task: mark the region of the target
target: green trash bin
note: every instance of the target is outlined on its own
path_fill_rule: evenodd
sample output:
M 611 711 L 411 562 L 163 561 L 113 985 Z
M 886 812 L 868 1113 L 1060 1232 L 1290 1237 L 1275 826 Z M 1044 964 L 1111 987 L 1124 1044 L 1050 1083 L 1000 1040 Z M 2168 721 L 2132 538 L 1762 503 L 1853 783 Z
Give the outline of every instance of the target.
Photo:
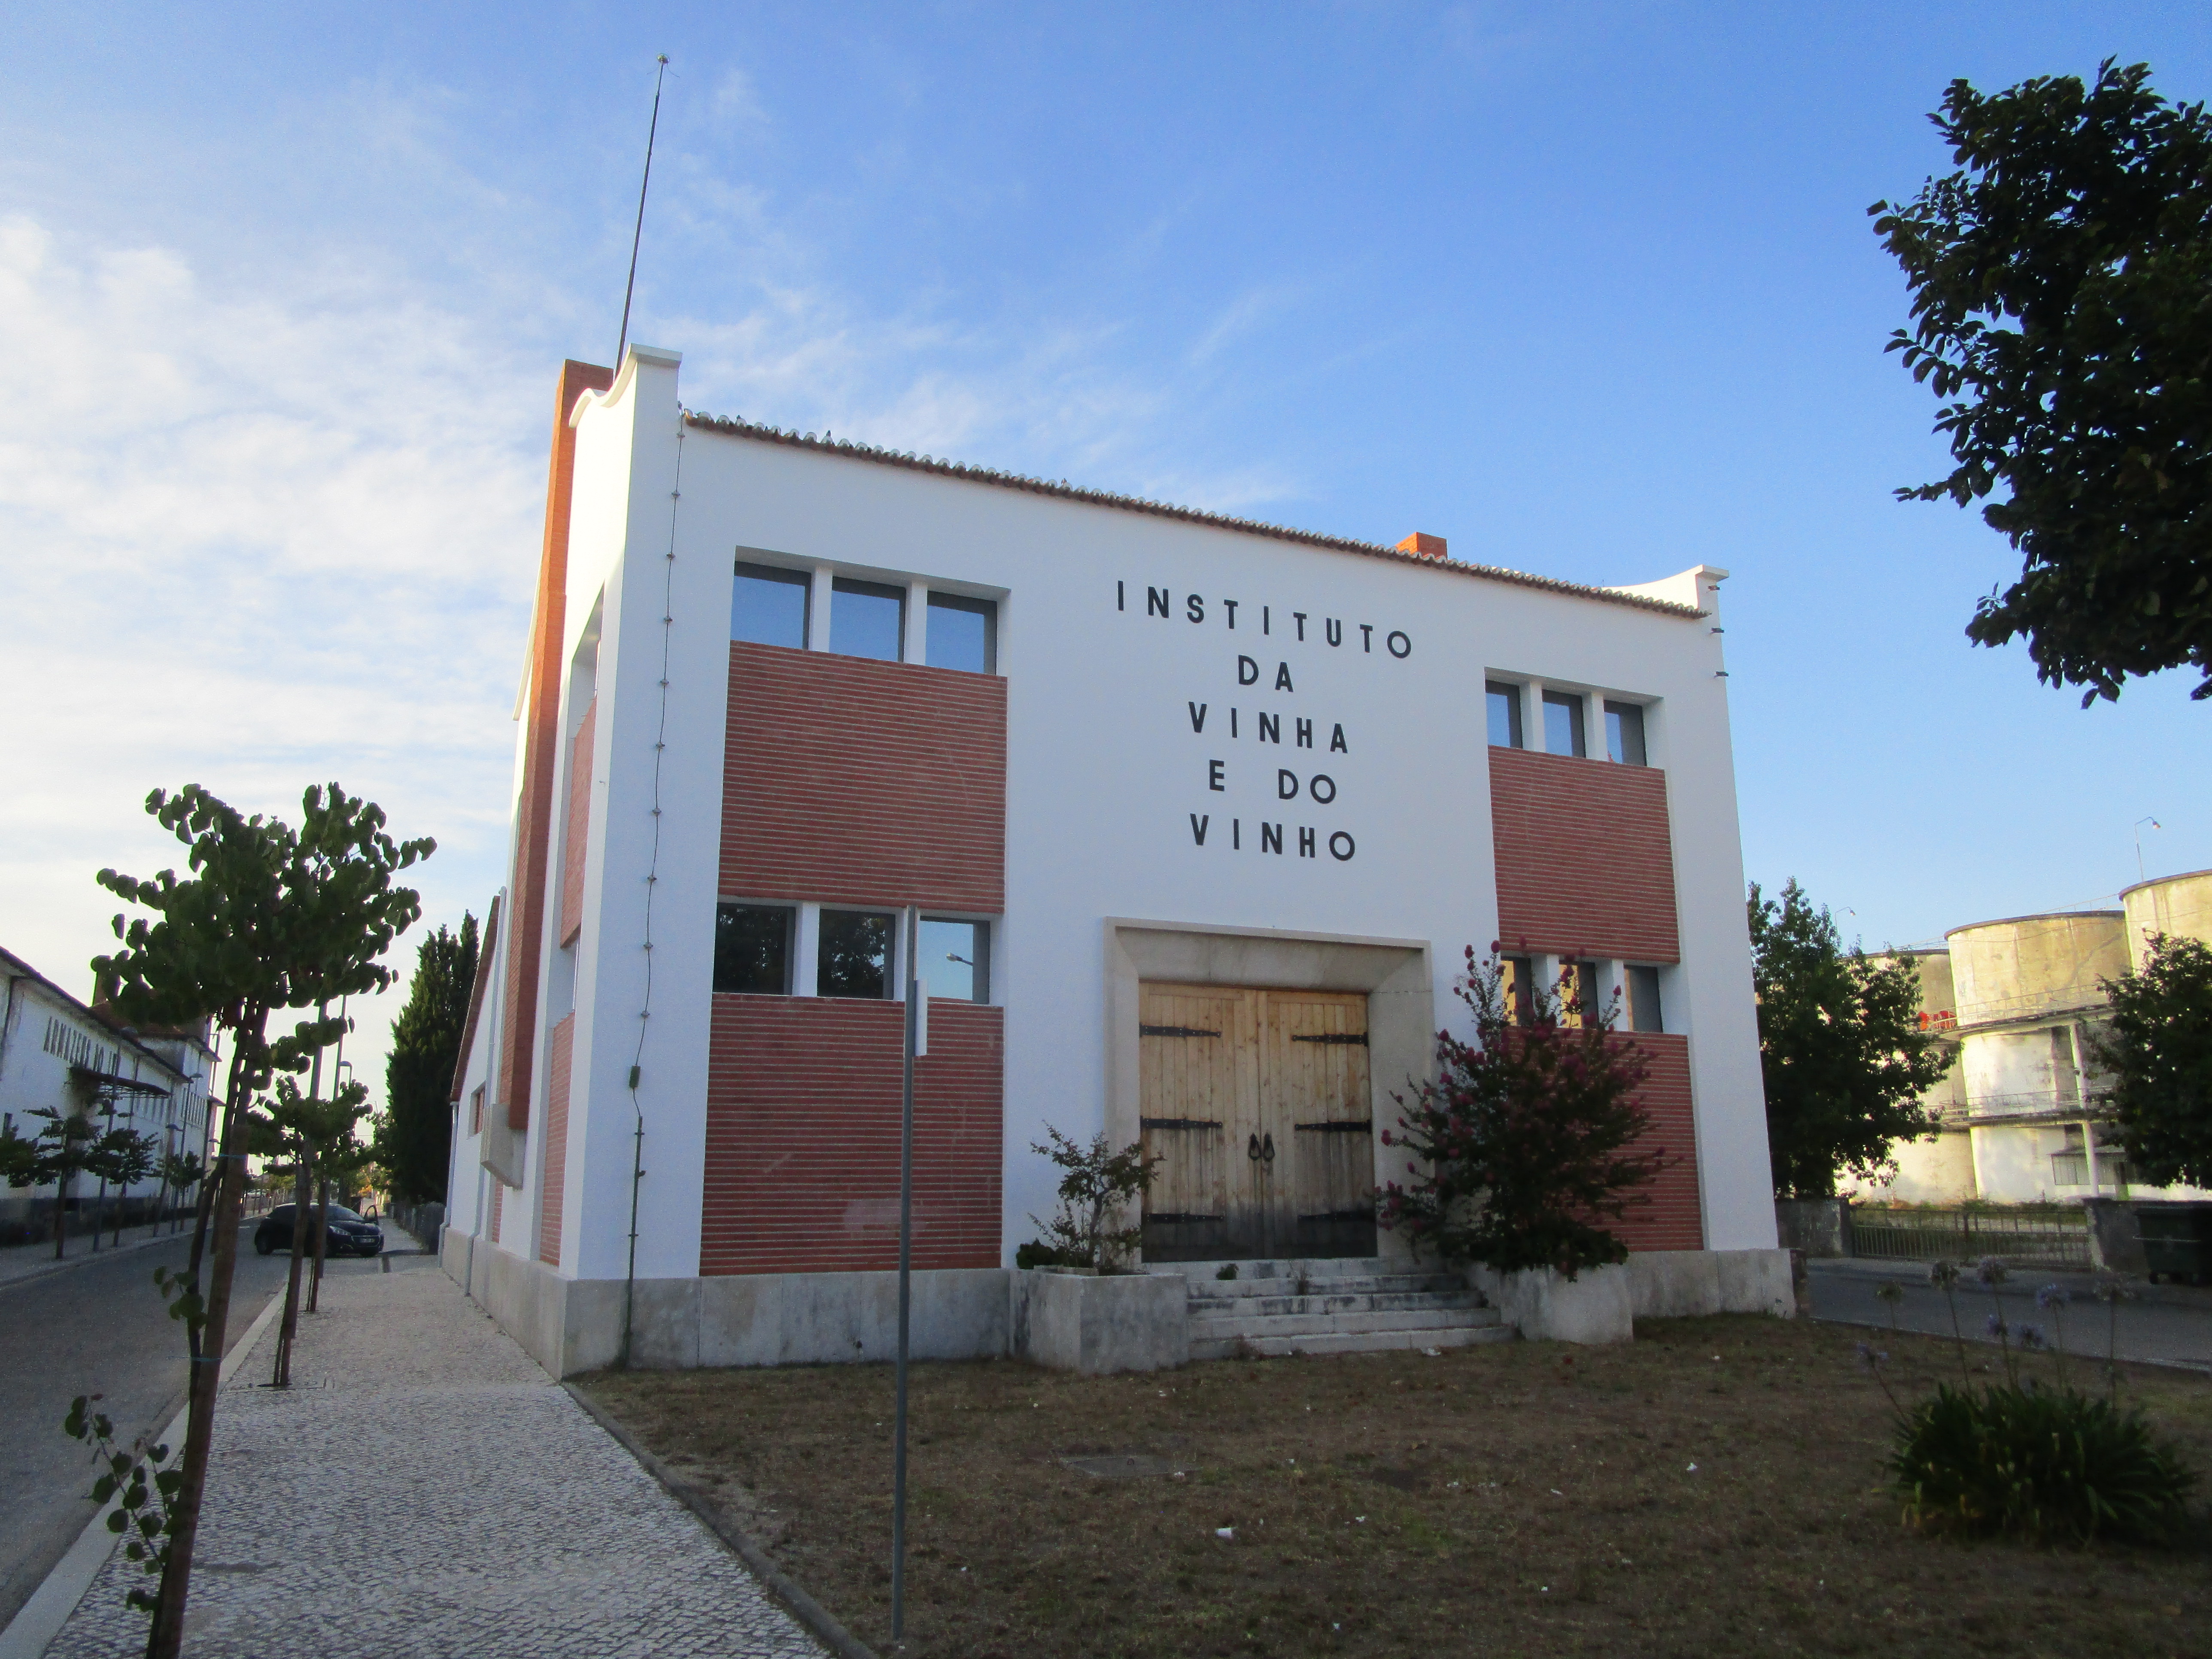
M 2136 1210 L 2139 1236 L 2142 1245 L 2148 1277 L 2154 1284 L 2164 1279 L 2202 1285 L 2212 1273 L 2212 1204 L 2137 1204 Z

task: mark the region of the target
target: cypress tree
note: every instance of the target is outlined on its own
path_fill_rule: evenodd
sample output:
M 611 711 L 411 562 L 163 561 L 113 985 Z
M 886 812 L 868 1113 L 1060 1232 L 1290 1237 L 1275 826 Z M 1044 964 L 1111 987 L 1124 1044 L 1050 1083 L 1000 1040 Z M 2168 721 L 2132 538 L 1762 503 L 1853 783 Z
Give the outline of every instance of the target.
M 458 934 L 443 926 L 422 941 L 409 998 L 394 1024 L 386 1072 L 386 1106 L 375 1131 L 374 1154 L 395 1199 L 408 1205 L 446 1200 L 451 1129 L 450 1093 L 477 963 L 480 939 L 473 915 L 465 914 Z

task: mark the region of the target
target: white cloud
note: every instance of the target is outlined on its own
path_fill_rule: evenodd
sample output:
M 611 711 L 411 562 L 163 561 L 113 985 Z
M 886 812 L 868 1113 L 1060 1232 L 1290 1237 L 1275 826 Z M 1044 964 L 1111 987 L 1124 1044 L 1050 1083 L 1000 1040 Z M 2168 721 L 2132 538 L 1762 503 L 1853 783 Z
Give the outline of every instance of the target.
M 295 816 L 304 785 L 334 779 L 384 805 L 398 835 L 436 835 L 441 848 L 421 873 L 428 925 L 481 907 L 502 881 L 514 730 L 510 720 L 537 560 L 553 366 L 538 356 L 532 331 L 574 297 L 521 268 L 491 268 L 441 302 L 413 272 L 358 250 L 259 261 L 246 289 L 170 248 L 92 244 L 21 216 L 0 218 L 0 356 L 14 371 L 0 407 L 0 940 L 80 994 L 117 906 L 91 879 L 103 865 L 144 874 L 179 860 L 140 808 L 148 789 L 198 781 L 241 807 Z M 899 314 L 873 314 L 814 271 L 817 258 L 767 219 L 758 196 L 732 185 L 714 205 L 792 276 L 748 289 L 716 317 L 666 316 L 633 333 L 684 350 L 686 399 L 698 407 L 1258 517 L 1299 489 L 1274 469 L 1209 465 L 1185 451 L 1188 410 L 1216 390 L 1221 346 L 1280 301 L 1264 289 L 1224 314 L 1198 351 L 1132 365 L 1118 320 L 975 321 L 924 295 Z M 377 1092 L 393 994 L 368 1011 L 349 1054 Z M 395 116 L 384 148 L 435 143 Z M 725 118 L 743 118 L 749 89 L 726 82 Z M 411 974 L 414 935 L 390 965 Z
M 0 351 L 15 369 L 0 415 L 0 757 L 11 785 L 0 799 L 0 939 L 81 995 L 117 904 L 91 880 L 103 864 L 145 873 L 178 860 L 140 807 L 149 788 L 198 781 L 242 807 L 295 816 L 301 787 L 331 778 L 384 804 L 399 835 L 436 834 L 442 845 L 420 880 L 431 921 L 481 907 L 500 880 L 514 729 L 507 718 L 521 656 L 541 509 L 548 385 L 388 276 L 285 272 L 286 297 L 210 291 L 173 252 L 73 246 L 33 220 L 0 219 Z M 384 1016 L 372 1012 L 352 1054 L 379 1086 Z M 412 935 L 392 965 L 411 972 Z

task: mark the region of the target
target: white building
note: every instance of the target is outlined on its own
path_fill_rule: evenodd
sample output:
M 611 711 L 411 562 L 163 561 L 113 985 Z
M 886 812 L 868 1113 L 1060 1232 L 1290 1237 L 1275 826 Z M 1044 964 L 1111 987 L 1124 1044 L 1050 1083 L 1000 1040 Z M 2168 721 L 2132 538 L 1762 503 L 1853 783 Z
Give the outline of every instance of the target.
M 0 1122 L 25 1138 L 34 1138 L 47 1121 L 31 1115 L 39 1110 L 89 1111 L 98 1127 L 121 1127 L 156 1137 L 161 1150 L 208 1157 L 208 1094 L 216 1055 L 204 1031 L 136 1031 L 74 997 L 10 952 L 0 953 Z M 56 1192 L 52 1183 L 31 1188 L 0 1188 L 0 1224 L 48 1229 Z M 70 1196 L 69 1212 L 88 1222 L 101 1194 L 100 1182 L 80 1179 Z M 143 1201 L 161 1197 L 164 1185 L 157 1174 L 107 1198 Z
M 924 1347 L 946 1354 L 1003 1347 L 1007 1267 L 1054 1201 L 1045 1129 L 1145 1144 L 1164 1164 L 1144 1217 L 1146 1260 L 1403 1255 L 1371 1215 L 1391 1091 L 1431 1073 L 1434 1032 L 1467 1024 L 1450 988 L 1470 944 L 1627 988 L 1658 1138 L 1678 1158 L 1630 1229 L 1637 1249 L 1711 1279 L 1727 1252 L 1771 1275 L 1775 1241 L 1715 568 L 1603 589 L 1452 561 L 1432 536 L 1389 549 L 685 412 L 673 353 L 634 348 L 617 376 L 572 362 L 562 376 L 533 642 L 519 709 L 513 872 L 489 932 L 459 1074 L 446 1261 L 496 1316 L 559 1372 L 611 1358 L 633 1290 L 641 1361 L 705 1364 L 879 1354 L 897 1235 L 901 906 L 921 907 L 930 1051 L 918 1068 L 915 1253 Z

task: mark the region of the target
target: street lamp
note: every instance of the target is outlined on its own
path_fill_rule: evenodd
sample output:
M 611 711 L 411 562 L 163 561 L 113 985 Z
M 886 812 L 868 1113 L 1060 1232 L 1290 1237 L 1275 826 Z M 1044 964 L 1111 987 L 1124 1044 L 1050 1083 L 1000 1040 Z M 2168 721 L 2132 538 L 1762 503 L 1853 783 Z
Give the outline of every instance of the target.
M 2163 827 L 2154 817 L 2147 816 L 2137 820 L 2134 827 L 2136 845 L 2138 856 L 2139 881 L 2146 878 L 2141 834 L 2142 825 L 2148 823 L 2154 830 L 2160 830 Z

